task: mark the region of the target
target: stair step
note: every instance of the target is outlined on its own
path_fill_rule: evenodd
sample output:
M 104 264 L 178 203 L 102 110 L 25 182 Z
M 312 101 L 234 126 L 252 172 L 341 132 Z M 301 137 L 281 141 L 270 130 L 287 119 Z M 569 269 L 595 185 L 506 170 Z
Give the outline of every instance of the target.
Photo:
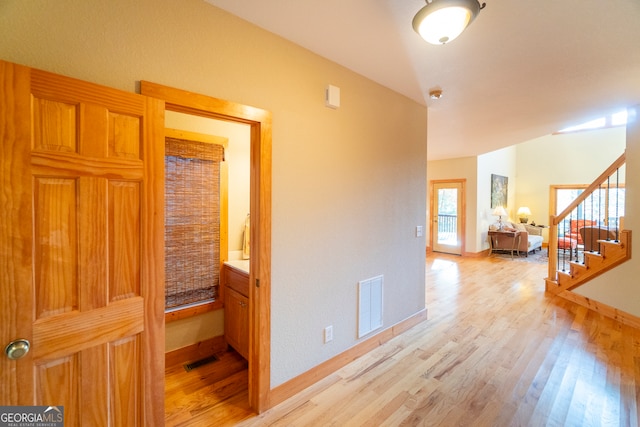
M 589 267 L 585 264 L 580 263 L 571 261 L 573 262 L 570 262 L 570 275 L 572 279 L 577 279 L 584 276 L 589 274 Z
M 602 255 L 605 257 L 614 257 L 621 256 L 626 254 L 627 250 L 626 246 L 620 241 L 601 241 L 600 247 Z
M 562 287 L 567 284 L 571 283 L 572 279 L 572 277 L 569 271 L 558 271 L 557 274 L 557 278 L 558 278 L 557 282 L 560 287 Z
M 594 252 L 584 252 L 583 257 L 584 255 L 584 262 L 585 266 L 589 269 L 594 269 L 598 268 L 604 264 L 605 264 L 605 255 Z

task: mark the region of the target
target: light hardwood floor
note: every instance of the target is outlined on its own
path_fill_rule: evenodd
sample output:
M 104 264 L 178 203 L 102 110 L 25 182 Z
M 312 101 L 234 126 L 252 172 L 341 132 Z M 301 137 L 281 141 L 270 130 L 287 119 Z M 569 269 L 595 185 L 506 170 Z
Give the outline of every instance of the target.
M 401 426 L 638 426 L 640 387 L 640 332 L 567 301 L 544 294 L 545 265 L 499 257 L 467 258 L 434 254 L 427 257 L 427 320 L 261 415 L 250 414 L 246 401 L 246 371 L 241 370 L 229 379 L 208 378 L 207 368 L 203 367 L 189 373 L 167 370 L 167 426 Z

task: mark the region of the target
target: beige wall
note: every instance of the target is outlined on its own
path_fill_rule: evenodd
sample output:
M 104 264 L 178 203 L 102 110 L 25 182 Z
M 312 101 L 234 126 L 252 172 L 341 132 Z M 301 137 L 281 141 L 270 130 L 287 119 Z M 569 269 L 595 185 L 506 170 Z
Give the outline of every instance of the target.
M 40 1 L 6 0 L 0 3 L 0 58 L 128 91 L 135 91 L 137 80 L 145 80 L 262 108 L 273 112 L 271 368 L 272 388 L 357 344 L 357 281 L 384 274 L 384 327 L 388 327 L 425 308 L 425 238 L 415 238 L 415 226 L 425 225 L 426 187 L 426 108 L 348 70 L 228 14 L 200 0 L 134 0 Z M 341 107 L 337 111 L 324 107 L 324 89 L 329 83 L 341 89 Z M 334 341 L 323 345 L 322 332 L 326 325 L 334 325 Z
M 508 177 L 507 204 L 505 207 L 509 216 L 505 220 L 512 220 L 515 216 L 516 211 L 515 202 L 516 196 L 518 189 L 518 181 L 516 175 L 517 165 L 516 148 L 513 146 L 478 156 L 478 201 L 477 228 L 479 232 L 476 235 L 479 251 L 489 249 L 488 232 L 489 225 L 497 223 L 498 217 L 492 215 L 494 208 L 491 208 L 491 175 L 493 174 Z
M 224 336 L 224 310 L 211 311 L 203 314 L 174 321 L 166 324 L 165 353 L 178 349 L 215 337 Z

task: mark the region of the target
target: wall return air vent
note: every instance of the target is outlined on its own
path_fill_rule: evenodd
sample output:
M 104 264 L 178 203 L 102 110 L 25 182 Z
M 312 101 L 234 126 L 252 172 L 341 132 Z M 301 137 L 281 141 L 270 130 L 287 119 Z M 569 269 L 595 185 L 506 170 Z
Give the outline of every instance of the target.
M 383 296 L 383 284 L 384 276 L 382 275 L 376 277 L 360 281 L 358 285 L 358 339 L 381 327 L 383 323 L 382 318 Z

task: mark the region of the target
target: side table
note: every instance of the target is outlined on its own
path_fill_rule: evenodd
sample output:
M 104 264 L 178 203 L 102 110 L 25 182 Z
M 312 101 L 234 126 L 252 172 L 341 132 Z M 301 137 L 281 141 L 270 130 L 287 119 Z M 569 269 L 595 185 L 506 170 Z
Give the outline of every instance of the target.
M 517 252 L 519 247 L 520 241 L 520 234 L 515 231 L 488 231 L 488 234 L 490 242 L 490 255 L 499 250 L 506 251 L 511 253 L 511 258 L 513 258 L 515 252 Z

